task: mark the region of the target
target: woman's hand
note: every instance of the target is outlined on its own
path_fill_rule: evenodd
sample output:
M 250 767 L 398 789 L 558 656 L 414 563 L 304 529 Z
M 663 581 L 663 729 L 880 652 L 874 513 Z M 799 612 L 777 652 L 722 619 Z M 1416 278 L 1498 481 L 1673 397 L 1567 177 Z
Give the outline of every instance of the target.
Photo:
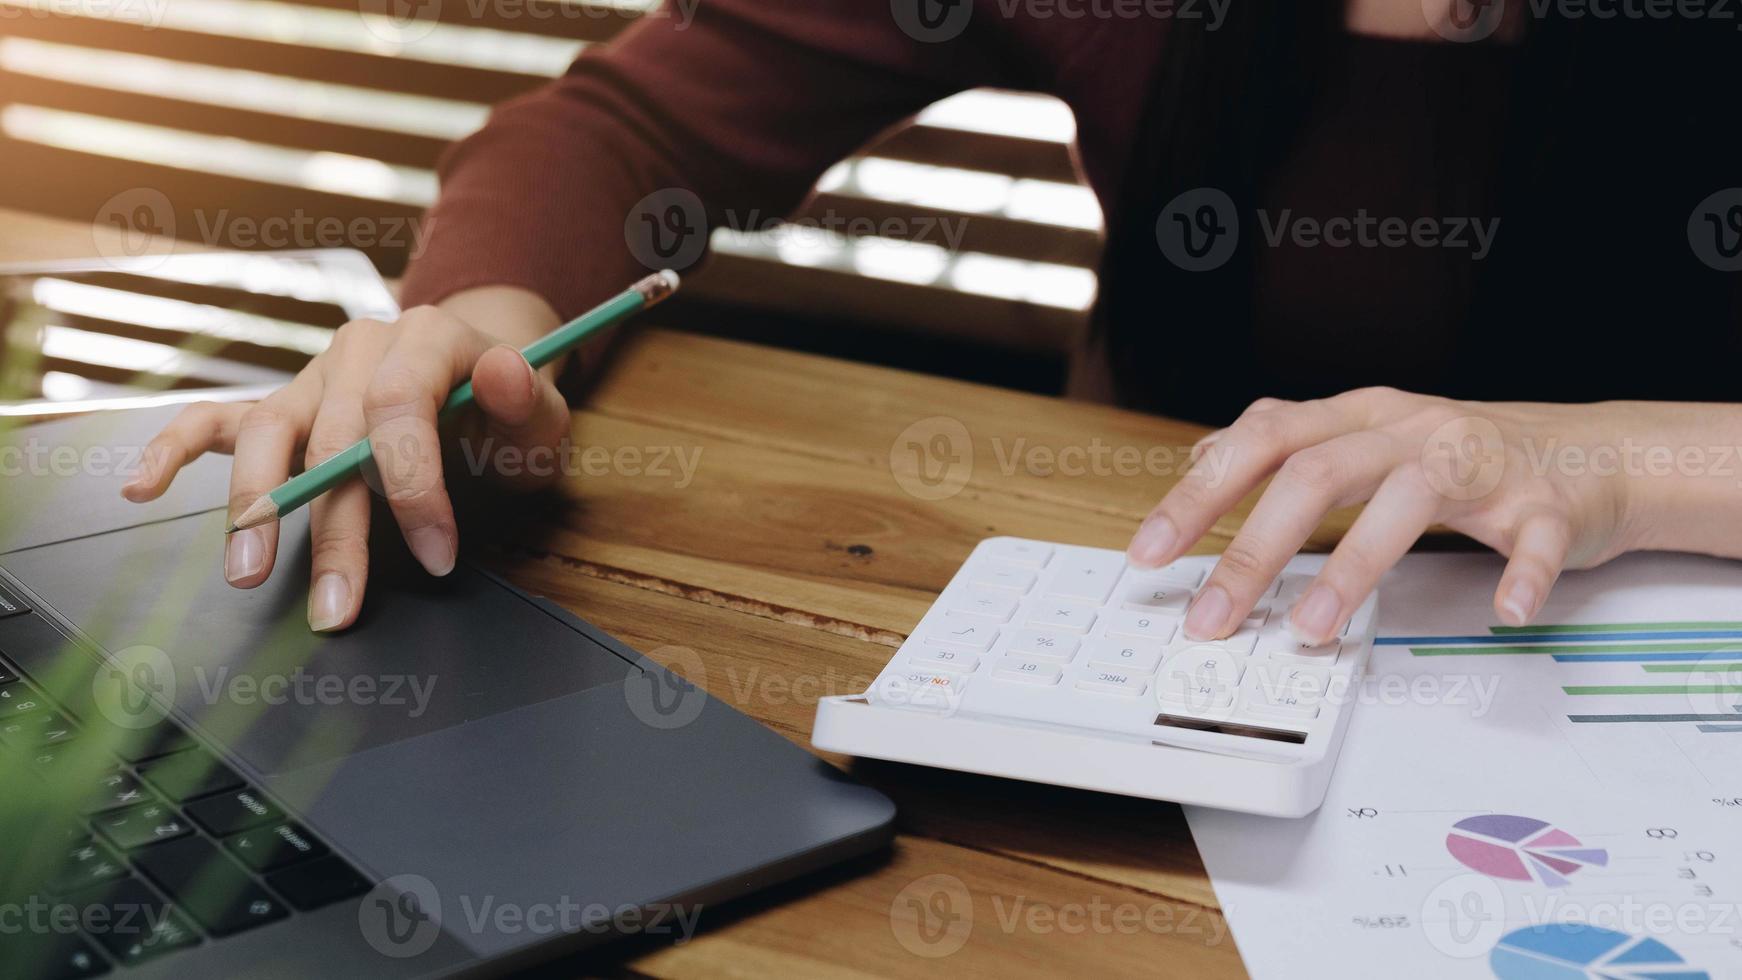
M 362 319 L 340 327 L 328 349 L 313 359 L 288 385 L 256 404 L 195 403 L 182 412 L 148 445 L 140 474 L 121 490 L 126 498 L 139 503 L 160 497 L 183 466 L 209 450 L 234 454 L 228 510 L 233 521 L 258 497 L 286 481 L 298 460 L 310 466 L 366 437 L 370 438 L 383 492 L 414 556 L 431 575 L 446 575 L 455 565 L 459 535 L 443 475 L 436 414 L 453 386 L 470 378 L 493 446 L 554 447 L 569 430 L 570 414 L 549 373 L 534 371 L 516 349 L 555 328 L 558 317 L 539 297 L 519 289 L 494 287 L 461 293 L 437 307 L 408 309 L 395 324 Z M 359 479 L 335 488 L 310 504 L 312 570 L 308 617 L 312 630 L 339 630 L 351 624 L 359 612 L 367 578 L 371 488 Z M 225 577 L 233 587 L 254 588 L 272 573 L 278 542 L 277 522 L 232 533 L 226 542 Z
M 1145 519 L 1128 548 L 1129 559 L 1140 568 L 1162 565 L 1179 557 L 1266 477 L 1275 476 L 1188 610 L 1184 631 L 1197 640 L 1226 636 L 1238 626 L 1330 509 L 1365 501 L 1366 506 L 1290 613 L 1290 627 L 1301 642 L 1315 645 L 1335 636 L 1382 576 L 1432 524 L 1444 524 L 1509 557 L 1493 600 L 1497 615 L 1508 625 L 1523 625 L 1537 613 L 1562 569 L 1594 566 L 1635 547 L 1659 547 L 1720 553 L 1742 551 L 1736 532 L 1697 529 L 1704 516 L 1725 512 L 1737 502 L 1735 472 L 1716 473 L 1711 447 L 1734 446 L 1735 414 L 1729 407 L 1616 402 L 1588 405 L 1462 402 L 1375 387 L 1299 404 L 1268 398 L 1255 403 L 1232 425 L 1207 437 L 1194 450 L 1194 466 Z

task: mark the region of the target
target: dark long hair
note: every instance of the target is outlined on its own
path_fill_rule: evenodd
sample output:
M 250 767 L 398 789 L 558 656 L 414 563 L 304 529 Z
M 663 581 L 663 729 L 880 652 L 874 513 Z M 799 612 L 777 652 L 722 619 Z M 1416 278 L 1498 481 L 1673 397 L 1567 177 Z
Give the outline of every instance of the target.
M 1679 20 L 1605 21 L 1550 16 L 1529 19 L 1512 64 L 1506 106 L 1446 106 L 1451 111 L 1491 111 L 1503 143 L 1497 201 L 1505 224 L 1492 255 L 1479 265 L 1460 342 L 1466 351 L 1506 351 L 1506 357 L 1448 366 L 1446 395 L 1564 400 L 1604 397 L 1670 397 L 1742 400 L 1742 387 L 1709 360 L 1670 379 L 1592 383 L 1604 364 L 1580 320 L 1611 315 L 1670 318 L 1715 354 L 1742 354 L 1742 307 L 1736 280 L 1699 264 L 1685 244 L 1688 214 L 1708 192 L 1742 185 L 1742 109 L 1734 105 L 1739 33 L 1734 22 Z M 1297 136 L 1333 60 L 1345 54 L 1343 0 L 1232 0 L 1225 22 L 1213 31 L 1203 21 L 1179 20 L 1170 31 L 1110 224 L 1094 332 L 1112 363 L 1116 395 L 1123 404 L 1223 423 L 1253 396 L 1238 385 L 1205 382 L 1251 334 L 1252 235 L 1244 235 L 1233 258 L 1213 271 L 1187 272 L 1164 259 L 1156 243 L 1156 218 L 1177 194 L 1198 187 L 1222 188 L 1245 212 Z M 1308 376 L 1263 393 L 1305 398 L 1327 394 Z M 1661 373 L 1690 360 L 1677 352 L 1634 367 Z M 1641 243 L 1615 255 L 1614 241 Z

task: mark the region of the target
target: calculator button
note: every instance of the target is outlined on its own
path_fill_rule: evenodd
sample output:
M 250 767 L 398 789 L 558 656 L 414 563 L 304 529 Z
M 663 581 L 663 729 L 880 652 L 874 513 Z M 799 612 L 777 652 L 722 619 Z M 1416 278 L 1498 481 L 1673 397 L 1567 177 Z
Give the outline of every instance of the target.
M 1265 655 L 1271 660 L 1276 662 L 1329 667 L 1335 665 L 1340 658 L 1341 644 L 1334 642 L 1315 647 L 1302 647 L 1288 636 L 1275 638 L 1265 649 Z
M 1258 630 L 1243 627 L 1226 638 L 1220 640 L 1202 641 L 1200 645 L 1209 646 L 1230 652 L 1240 656 L 1248 656 L 1252 654 L 1258 639 Z
M 1202 582 L 1204 575 L 1203 570 L 1198 567 L 1182 565 L 1174 565 L 1155 570 L 1137 573 L 1140 581 L 1179 586 L 1194 591 Z
M 1012 539 L 1005 539 L 987 543 L 981 550 L 984 555 L 1003 561 L 1031 568 L 1043 568 L 1051 558 L 1055 550 L 1052 545 L 1036 542 Z
M 1101 640 L 1091 644 L 1088 661 L 1091 667 L 1145 675 L 1153 674 L 1161 660 L 1164 650 L 1161 644 L 1136 641 Z
M 969 567 L 964 577 L 969 582 L 978 586 L 1015 591 L 1020 594 L 1025 593 L 1035 584 L 1037 577 L 1034 572 L 1021 567 L 995 561 L 973 562 Z
M 1329 672 L 1322 668 L 1306 666 L 1266 665 L 1258 673 L 1258 688 L 1267 694 L 1290 695 L 1301 701 L 1322 702 L 1328 688 Z
M 1069 599 L 1099 605 L 1107 602 L 1124 567 L 1123 557 L 1115 554 L 1108 556 L 1083 556 L 1064 559 L 1051 572 L 1045 592 L 1049 597 Z
M 969 652 L 957 650 L 930 648 L 924 648 L 909 656 L 909 661 L 917 665 L 962 673 L 972 672 L 978 667 L 979 657 Z
M 1318 717 L 1320 710 L 1320 700 L 1302 698 L 1290 693 L 1268 690 L 1260 686 L 1249 694 L 1244 704 L 1244 713 L 1300 720 L 1308 720 Z
M 947 597 L 947 612 L 993 619 L 1000 623 L 1008 621 L 1018 608 L 1018 598 L 1007 590 L 970 586 Z
M 1189 681 L 1231 688 L 1238 684 L 1245 670 L 1239 658 L 1229 655 L 1227 651 L 1208 645 L 1186 647 L 1169 658 L 1163 672 L 1165 677 L 1180 677 Z
M 1009 646 L 1009 652 L 1028 658 L 1064 662 L 1073 658 L 1079 646 L 1079 640 L 1069 635 L 1033 629 L 1023 629 L 1015 632 Z
M 983 651 L 989 650 L 999 636 L 999 630 L 978 617 L 963 617 L 946 622 L 939 628 L 928 630 L 926 637 L 927 642 L 932 644 L 963 647 Z
M 1158 684 L 1158 698 L 1172 710 L 1186 710 L 1202 712 L 1230 707 L 1233 702 L 1235 688 L 1211 682 L 1195 680 L 1184 675 L 1164 673 Z
M 1262 628 L 1267 621 L 1270 614 L 1270 608 L 1261 605 L 1253 609 L 1243 621 L 1242 629 L 1257 630 Z
M 1192 589 L 1180 584 L 1150 581 L 1140 581 L 1129 586 L 1121 597 L 1121 608 L 1131 612 L 1183 616 L 1193 595 Z
M 1079 690 L 1132 697 L 1141 696 L 1147 689 L 1147 678 L 1125 671 L 1094 671 L 1078 678 L 1075 685 Z
M 1028 626 L 1036 628 L 1086 633 L 1096 621 L 1096 611 L 1087 608 L 1049 603 L 1043 603 L 1031 611 L 1027 621 Z
M 1000 661 L 994 670 L 994 678 L 1041 686 L 1049 686 L 1057 684 L 1061 676 L 1061 669 L 1058 665 L 1007 657 Z
M 884 704 L 939 708 L 946 708 L 958 702 L 967 680 L 965 676 L 922 670 L 886 674 L 879 678 L 873 689 L 876 701 Z
M 1313 580 L 1315 576 L 1303 574 L 1284 574 L 1279 576 L 1274 586 L 1268 594 L 1287 600 L 1297 597 L 1304 592 Z
M 1107 636 L 1154 642 L 1164 646 L 1172 639 L 1177 628 L 1177 620 L 1157 613 L 1122 611 L 1112 611 L 1106 616 L 1104 632 Z

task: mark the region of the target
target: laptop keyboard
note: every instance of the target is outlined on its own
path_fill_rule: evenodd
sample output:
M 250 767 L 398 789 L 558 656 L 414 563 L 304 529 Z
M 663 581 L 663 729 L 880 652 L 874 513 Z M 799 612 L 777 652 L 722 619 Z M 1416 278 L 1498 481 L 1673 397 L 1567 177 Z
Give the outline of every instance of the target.
M 78 801 L 78 815 L 56 837 L 64 852 L 26 899 L 57 910 L 54 928 L 27 929 L 0 938 L 8 949 L 0 959 L 0 977 L 50 978 L 95 976 L 207 942 L 228 938 L 367 892 L 370 882 L 270 799 L 167 720 L 140 732 L 122 732 L 105 726 L 102 760 L 93 767 L 91 750 L 80 738 L 90 732 L 21 670 L 19 660 L 0 652 L 0 770 L 27 769 L 46 798 Z M 9 774 L 4 793 L 14 811 L 6 819 L 30 818 L 32 790 Z M 6 606 L 22 605 L 1 591 Z M 0 616 L 32 613 L 18 607 Z

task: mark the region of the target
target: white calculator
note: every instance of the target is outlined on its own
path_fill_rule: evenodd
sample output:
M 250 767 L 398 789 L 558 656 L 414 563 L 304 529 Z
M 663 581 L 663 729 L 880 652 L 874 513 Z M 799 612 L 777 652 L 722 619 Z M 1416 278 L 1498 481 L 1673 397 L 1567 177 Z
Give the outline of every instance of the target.
M 1303 816 L 1322 802 L 1353 705 L 1355 688 L 1372 647 L 1376 601 L 1370 596 L 1338 639 L 1318 647 L 1304 648 L 1289 634 L 1288 607 L 1310 583 L 1321 557 L 1295 558 L 1239 631 L 1218 642 L 1188 641 L 1181 629 L 1187 605 L 1215 561 L 1214 556 L 1188 557 L 1157 571 L 1133 570 L 1118 551 L 1005 537 L 983 540 L 864 694 L 824 698 L 819 704 L 811 741 L 819 750 L 1278 816 Z

